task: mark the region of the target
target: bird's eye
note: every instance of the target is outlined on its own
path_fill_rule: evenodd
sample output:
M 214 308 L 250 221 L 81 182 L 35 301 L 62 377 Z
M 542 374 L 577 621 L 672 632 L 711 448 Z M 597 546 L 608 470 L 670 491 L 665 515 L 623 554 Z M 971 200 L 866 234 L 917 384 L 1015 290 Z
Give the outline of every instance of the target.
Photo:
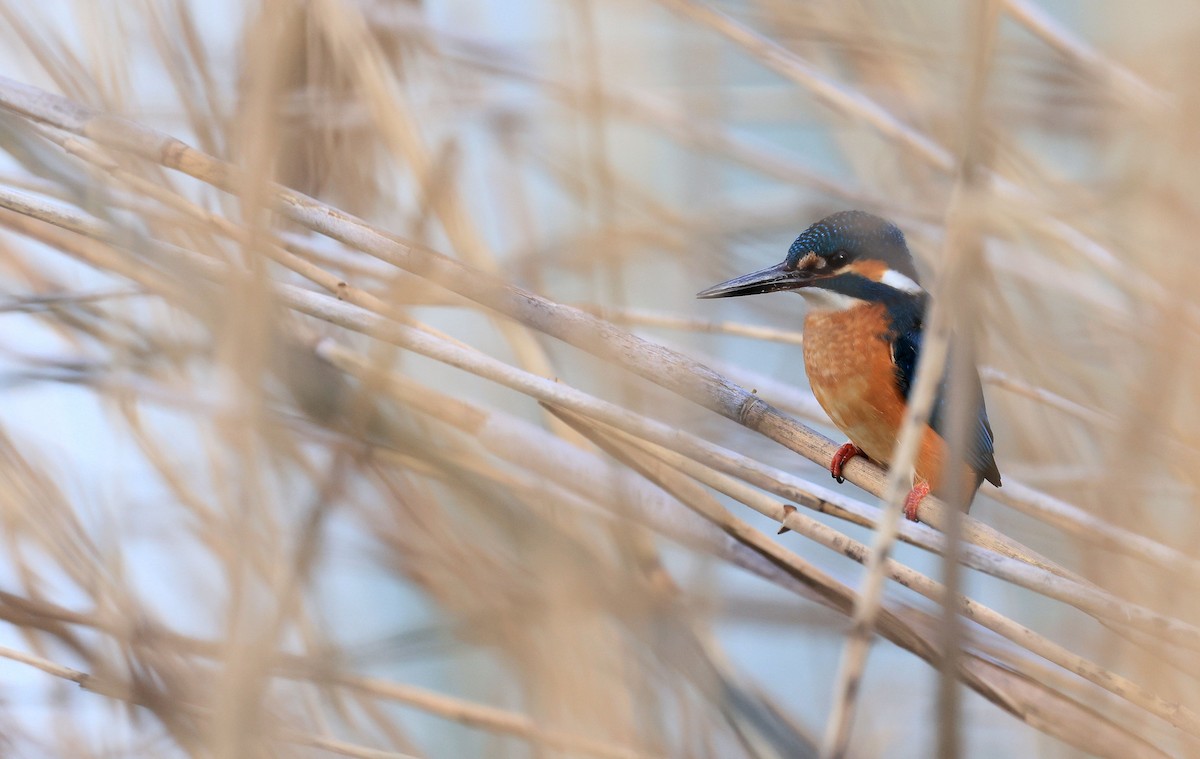
M 843 250 L 838 250 L 828 257 L 829 264 L 834 267 L 839 267 L 845 264 L 849 259 L 849 254 Z

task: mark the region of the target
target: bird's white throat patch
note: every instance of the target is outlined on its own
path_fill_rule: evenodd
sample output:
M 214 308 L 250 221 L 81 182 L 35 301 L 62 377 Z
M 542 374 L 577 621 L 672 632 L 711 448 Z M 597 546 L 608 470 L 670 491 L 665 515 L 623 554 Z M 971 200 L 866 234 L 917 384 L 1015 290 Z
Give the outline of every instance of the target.
M 810 309 L 814 311 L 846 311 L 862 305 L 867 305 L 866 301 L 819 287 L 805 287 L 795 291 L 804 297 Z

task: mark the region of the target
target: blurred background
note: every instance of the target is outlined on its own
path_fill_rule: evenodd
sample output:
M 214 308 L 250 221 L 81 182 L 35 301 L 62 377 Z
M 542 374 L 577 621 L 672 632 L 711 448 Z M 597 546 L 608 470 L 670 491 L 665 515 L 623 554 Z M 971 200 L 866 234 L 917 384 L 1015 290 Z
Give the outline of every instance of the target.
M 817 757 L 832 716 L 853 717 L 846 757 L 1200 756 L 1200 519 L 1198 169 L 1200 6 L 1187 2 L 633 0 L 265 0 L 261 2 L 0 0 L 0 732 L 9 756 Z M 927 285 L 978 359 L 1005 486 L 979 492 L 954 571 L 931 527 L 903 524 L 861 684 L 849 690 L 838 676 L 879 511 L 880 473 L 866 466 L 842 486 L 828 477 L 828 456 L 843 439 L 818 409 L 803 376 L 800 297 L 695 301 L 697 290 L 780 261 L 797 233 L 826 214 L 851 207 L 884 215 L 903 228 Z M 773 427 L 739 415 L 754 398 L 785 412 Z M 789 534 L 776 536 L 785 503 L 798 508 Z M 944 605 L 943 580 L 971 600 Z

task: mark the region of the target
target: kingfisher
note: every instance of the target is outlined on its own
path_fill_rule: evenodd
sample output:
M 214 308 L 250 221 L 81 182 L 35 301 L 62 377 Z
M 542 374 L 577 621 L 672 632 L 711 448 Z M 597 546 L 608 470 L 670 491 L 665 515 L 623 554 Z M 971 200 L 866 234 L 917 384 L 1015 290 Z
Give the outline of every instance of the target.
M 698 298 L 721 298 L 794 290 L 807 300 L 803 348 L 805 369 L 815 397 L 837 427 L 850 438 L 831 459 L 829 472 L 840 484 L 845 463 L 860 454 L 886 467 L 890 462 L 915 376 L 921 347 L 924 314 L 929 300 L 901 230 L 887 219 L 853 209 L 829 215 L 804 230 L 791 245 L 783 263 L 720 283 L 697 294 Z M 949 421 L 947 379 L 944 373 L 930 417 L 923 431 L 911 489 L 904 502 L 905 517 L 916 522 L 919 505 L 926 496 L 943 492 L 953 473 L 945 470 L 950 458 L 943 430 Z M 984 479 L 999 487 L 1002 481 L 994 456 L 993 434 L 986 414 L 978 373 L 974 374 L 973 391 L 978 411 L 958 473 L 967 493 L 974 494 Z

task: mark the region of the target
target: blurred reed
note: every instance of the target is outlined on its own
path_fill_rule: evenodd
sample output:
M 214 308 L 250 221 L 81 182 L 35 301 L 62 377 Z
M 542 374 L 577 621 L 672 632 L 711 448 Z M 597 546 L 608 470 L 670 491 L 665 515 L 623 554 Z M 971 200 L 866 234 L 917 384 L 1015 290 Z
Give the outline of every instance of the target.
M 5 73 L 0 82 L 1 368 L 9 404 L 48 403 L 63 411 L 33 426 L 0 412 L 0 515 L 6 552 L 0 566 L 1 660 L 28 685 L 4 685 L 3 732 L 12 753 L 43 756 L 967 756 L 1185 757 L 1200 753 L 1200 528 L 1199 261 L 1194 254 L 1199 9 L 1162 3 L 1157 14 L 1108 2 L 1080 7 L 1023 0 L 868 2 L 452 3 L 272 0 L 219 10 L 184 0 L 27 4 L 0 0 Z M 796 233 L 829 210 L 877 211 L 903 226 L 937 299 L 923 367 L 927 406 L 951 336 L 980 360 L 1006 486 L 982 490 L 972 515 L 929 501 L 918 526 L 897 519 L 903 482 L 858 457 L 846 467 L 850 487 L 834 489 L 824 468 L 839 441 L 803 382 L 799 300 L 780 296 L 732 306 L 696 305 L 690 294 L 727 276 L 778 260 Z M 870 676 L 911 657 L 929 663 L 931 678 L 889 691 Z M 780 662 L 774 677 L 752 676 L 735 639 L 746 633 Z M 841 675 L 820 665 L 844 650 Z

